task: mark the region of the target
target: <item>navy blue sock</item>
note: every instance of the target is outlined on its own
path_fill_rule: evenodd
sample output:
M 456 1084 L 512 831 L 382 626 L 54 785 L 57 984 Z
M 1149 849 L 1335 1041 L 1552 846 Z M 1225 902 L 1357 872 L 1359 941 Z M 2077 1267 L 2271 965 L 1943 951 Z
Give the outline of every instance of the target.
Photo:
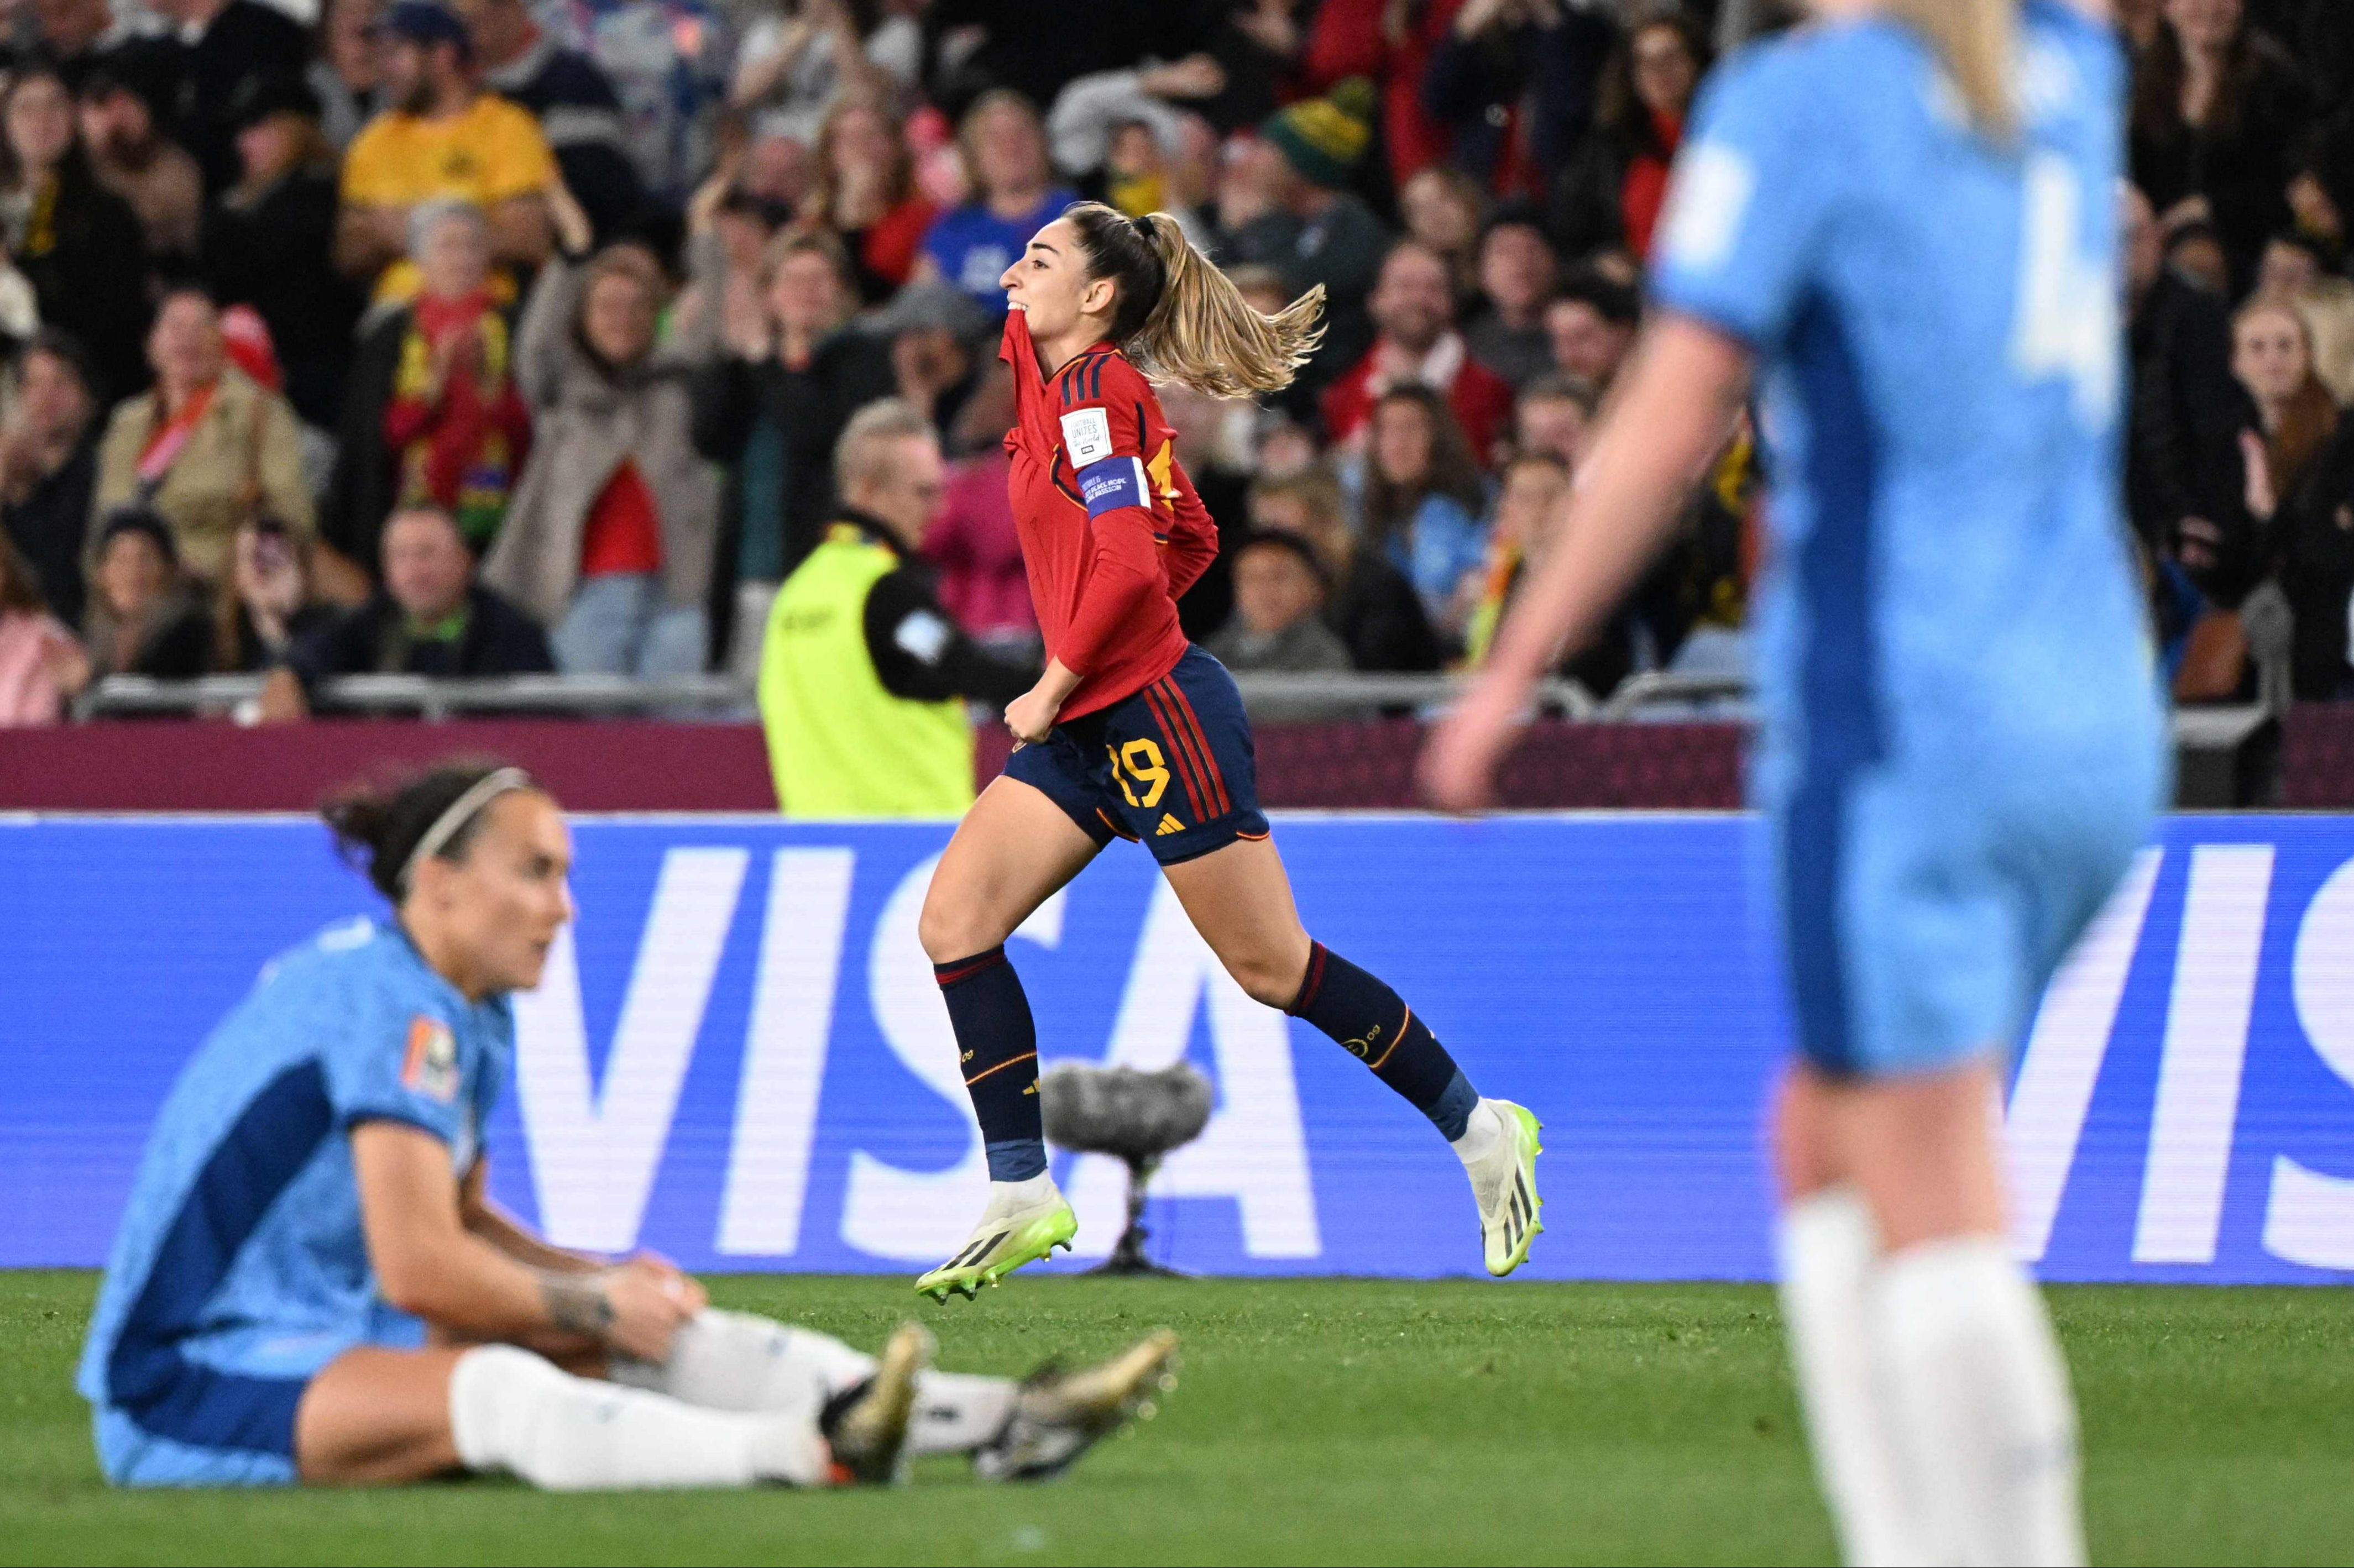
M 1038 1074 L 1034 1022 L 1021 983 L 1002 946 L 935 968 L 958 1042 L 962 1075 L 983 1135 L 991 1181 L 1014 1181 L 1034 1177 L 1047 1169 L 1037 1087 Z
M 1315 942 L 1299 993 L 1287 1011 L 1308 1021 L 1367 1064 L 1375 1075 L 1428 1117 L 1450 1142 L 1462 1138 L 1478 1095 L 1445 1048 L 1390 986 Z

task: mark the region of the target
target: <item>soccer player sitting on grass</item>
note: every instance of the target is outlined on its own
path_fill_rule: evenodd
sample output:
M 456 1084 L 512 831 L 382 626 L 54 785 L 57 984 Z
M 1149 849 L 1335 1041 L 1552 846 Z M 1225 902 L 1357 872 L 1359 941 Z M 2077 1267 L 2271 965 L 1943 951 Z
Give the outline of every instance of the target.
M 396 905 L 397 920 L 343 924 L 280 958 L 186 1065 L 151 1137 L 103 1282 L 79 1375 L 106 1478 L 122 1487 L 399 1483 L 456 1470 L 510 1473 L 546 1489 L 832 1484 L 893 1479 L 907 1455 L 961 1451 L 989 1480 L 1052 1475 L 1121 1424 L 1166 1377 L 1175 1338 L 1158 1332 L 1103 1366 L 1014 1381 L 930 1372 L 930 1335 L 908 1323 L 874 1360 L 829 1337 L 708 1306 L 703 1288 L 665 1261 L 642 1255 L 615 1266 L 536 1239 L 487 1200 L 481 1130 L 509 1069 L 514 1031 L 508 993 L 537 983 L 548 949 L 569 916 L 569 838 L 557 803 L 517 768 L 445 765 L 389 793 L 348 796 L 325 812 L 345 852 Z

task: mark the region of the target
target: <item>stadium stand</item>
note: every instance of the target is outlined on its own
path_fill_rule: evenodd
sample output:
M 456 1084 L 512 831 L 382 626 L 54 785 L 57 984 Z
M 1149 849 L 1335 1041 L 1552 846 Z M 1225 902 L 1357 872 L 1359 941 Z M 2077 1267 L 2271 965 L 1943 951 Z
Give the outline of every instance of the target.
M 994 353 L 997 274 L 1029 231 L 1074 194 L 1172 214 L 1267 307 L 1323 283 L 1333 330 L 1299 387 L 1261 408 L 1170 398 L 1189 467 L 1248 584 L 1222 563 L 1182 606 L 1188 632 L 1250 671 L 1271 804 L 1405 805 L 1415 714 L 1478 662 L 1545 535 L 1553 459 L 1573 471 L 1639 302 L 1644 257 L 1697 81 L 1754 5 L 1267 0 L 1107 8 L 1099 22 L 1029 37 L 1025 8 L 887 0 L 738 3 L 343 0 L 299 19 L 250 0 L 26 6 L 4 54 L 0 431 L 0 724 L 110 732 L 108 757 L 237 755 L 218 719 L 296 723 L 313 711 L 468 719 L 482 736 L 580 726 L 589 753 L 662 722 L 689 755 L 740 752 L 769 603 L 834 514 L 831 448 L 856 408 L 896 395 L 929 418 L 951 463 L 942 516 L 924 543 L 940 600 L 982 641 L 1021 656 L 1036 649 L 1002 494 L 1009 394 Z M 2121 8 L 2134 73 L 2127 326 L 2132 410 L 2122 484 L 2166 677 L 2182 707 L 2186 804 L 2347 804 L 2354 546 L 2354 282 L 2346 267 L 2354 143 L 2344 7 L 2327 0 L 2249 0 L 2245 5 Z M 1507 794 L 1520 804 L 1691 806 L 1736 800 L 1749 597 L 1766 473 L 1744 428 L 1693 503 L 1682 540 L 1563 680 Z M 423 617 L 387 577 L 386 519 L 420 502 L 455 521 L 477 578 Z M 79 744 L 10 737 L 6 805 L 51 804 Z M 680 804 L 683 793 L 652 779 L 613 804 Z M 764 810 L 756 770 L 712 799 Z M 1004 743 L 974 709 L 982 777 Z

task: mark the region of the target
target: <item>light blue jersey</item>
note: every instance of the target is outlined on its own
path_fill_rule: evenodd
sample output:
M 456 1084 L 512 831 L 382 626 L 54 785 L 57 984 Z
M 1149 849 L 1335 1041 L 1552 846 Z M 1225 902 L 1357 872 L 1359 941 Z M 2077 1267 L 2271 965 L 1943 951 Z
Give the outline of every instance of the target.
M 1652 284 L 1659 305 L 1734 334 L 1759 355 L 1772 482 L 1773 568 L 1758 604 L 1757 655 L 1764 731 L 1752 787 L 1767 815 L 1801 1044 L 1834 1074 L 1944 1067 L 2014 1039 L 2053 969 L 2120 877 L 2166 786 L 2162 715 L 2118 499 L 2121 53 L 2105 29 L 2054 0 L 2027 0 L 2017 82 L 2022 132 L 2007 147 L 1977 132 L 1931 47 L 1903 25 L 1877 16 L 1806 27 L 1734 59 L 1709 86 L 1679 165 Z
M 357 919 L 280 957 L 186 1064 L 152 1132 L 100 1293 L 77 1383 L 94 1408 L 101 1467 L 117 1485 L 270 1484 L 292 1481 L 294 1411 L 310 1376 L 355 1344 L 419 1345 L 423 1325 L 383 1302 L 366 1252 L 348 1129 L 379 1118 L 412 1124 L 449 1144 L 454 1180 L 478 1158 L 482 1128 L 512 1063 L 513 1015 L 504 995 L 472 1004 L 428 966 L 399 929 Z

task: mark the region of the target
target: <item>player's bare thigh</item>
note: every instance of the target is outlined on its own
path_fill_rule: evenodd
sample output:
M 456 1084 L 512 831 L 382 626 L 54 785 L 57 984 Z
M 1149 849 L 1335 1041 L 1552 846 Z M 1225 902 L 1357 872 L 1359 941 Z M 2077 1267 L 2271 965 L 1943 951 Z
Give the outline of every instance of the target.
M 555 1329 L 529 1330 L 501 1340 L 476 1339 L 456 1334 L 438 1325 L 428 1324 L 427 1345 L 431 1348 L 452 1348 L 461 1351 L 490 1343 L 505 1343 L 531 1351 L 565 1372 L 578 1377 L 602 1380 L 610 1375 L 612 1351 L 601 1342 L 585 1334 Z
M 297 1410 L 296 1453 L 300 1476 L 306 1484 L 335 1485 L 397 1484 L 426 1478 L 461 1467 L 449 1421 L 449 1377 L 459 1357 L 478 1344 L 430 1328 L 428 1347 L 417 1351 L 363 1346 L 344 1353 L 312 1380 Z M 523 1336 L 513 1341 L 576 1376 L 601 1379 L 608 1375 L 610 1351 L 583 1336 L 553 1330 Z
M 1794 1204 L 1848 1181 L 1833 1136 L 1833 1086 L 1804 1062 L 1793 1063 L 1776 1086 L 1771 1114 L 1776 1171 L 1780 1199 L 1785 1205 Z
M 1046 899 L 1074 878 L 1100 850 L 1043 790 L 1002 775 L 990 783 L 960 822 L 935 871 L 918 921 L 919 939 L 934 963 L 946 963 L 998 947 Z
M 1803 1063 L 1793 1068 L 1782 1089 L 1776 1118 L 1777 1160 L 1785 1202 L 1793 1202 L 1840 1181 L 1854 1183 L 1873 1213 L 1883 1253 L 1948 1236 L 2007 1234 L 1998 1082 L 1988 1058 L 1937 1072 L 1874 1080 L 1834 1081 Z
M 1271 837 L 1240 840 L 1195 859 L 1163 867 L 1163 874 L 1194 927 L 1243 991 L 1267 1006 L 1287 1007 L 1299 996 L 1312 944 L 1299 918 L 1286 871 Z
M 313 1485 L 381 1485 L 414 1482 L 460 1468 L 450 1417 L 451 1372 L 465 1348 L 451 1346 L 407 1351 L 365 1346 L 348 1351 L 323 1368 L 308 1384 L 295 1415 L 295 1454 L 301 1481 Z

